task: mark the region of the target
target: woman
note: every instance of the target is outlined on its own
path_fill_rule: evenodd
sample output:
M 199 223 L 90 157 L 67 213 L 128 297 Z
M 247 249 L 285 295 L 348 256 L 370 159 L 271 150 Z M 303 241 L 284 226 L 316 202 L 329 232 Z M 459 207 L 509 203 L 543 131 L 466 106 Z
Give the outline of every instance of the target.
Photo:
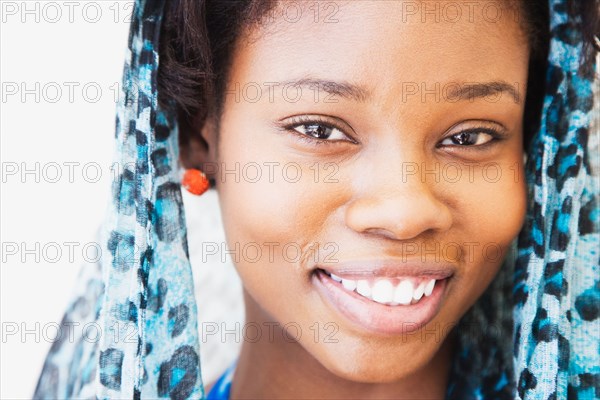
M 284 2 L 140 1 L 132 24 L 125 87 L 117 122 L 118 159 L 126 167 L 114 186 L 114 208 L 106 225 L 107 254 L 100 277 L 93 276 L 62 322 L 97 321 L 103 332 L 98 341 L 56 342 L 45 365 L 34 397 L 197 398 L 206 396 L 200 373 L 196 314 L 181 197 L 178 159 L 188 171 L 184 179 L 191 192 L 202 193 L 210 177 L 219 195 L 228 245 L 253 250 L 234 262 L 244 285 L 246 320 L 263 333 L 252 340 L 245 340 L 238 360 L 210 390 L 209 398 L 564 398 L 568 395 L 590 398 L 599 395 L 598 325 L 597 182 L 592 180 L 588 145 L 594 64 L 586 26 L 597 24 L 595 3 L 487 1 L 479 10 L 472 2 L 454 3 L 384 2 L 294 3 Z M 523 168 L 524 149 L 528 152 L 527 170 Z

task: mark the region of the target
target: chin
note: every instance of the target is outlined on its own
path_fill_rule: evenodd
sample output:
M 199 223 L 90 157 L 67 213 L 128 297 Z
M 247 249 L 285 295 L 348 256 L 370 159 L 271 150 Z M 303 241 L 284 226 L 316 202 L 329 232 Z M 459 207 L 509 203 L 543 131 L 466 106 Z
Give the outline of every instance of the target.
M 312 353 L 313 357 L 325 368 L 338 377 L 350 381 L 364 383 L 391 383 L 401 380 L 421 371 L 426 365 L 430 363 L 439 349 L 432 343 L 403 343 L 400 337 L 395 344 L 381 344 L 368 338 L 359 339 L 340 336 L 339 342 L 335 344 L 316 344 L 321 347 L 317 350 L 319 354 Z

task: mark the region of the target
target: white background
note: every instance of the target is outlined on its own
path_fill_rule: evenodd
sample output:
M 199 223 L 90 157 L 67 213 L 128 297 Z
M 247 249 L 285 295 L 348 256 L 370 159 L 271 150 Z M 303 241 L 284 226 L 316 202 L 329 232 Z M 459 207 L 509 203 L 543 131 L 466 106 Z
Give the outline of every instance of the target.
M 127 15 L 131 10 L 131 2 L 104 1 L 100 2 L 3 1 L 1 5 L 2 21 L 0 36 L 2 95 L 0 122 L 1 126 L 2 188 L 1 193 L 1 240 L 3 245 L 0 288 L 2 331 L 0 377 L 0 399 L 31 398 L 39 372 L 56 330 L 45 324 L 60 321 L 70 296 L 78 270 L 85 260 L 81 250 L 84 244 L 95 241 L 95 232 L 103 217 L 109 195 L 115 114 L 115 84 L 120 82 L 129 26 Z M 14 163 L 33 170 L 39 162 L 39 173 L 7 175 Z M 22 248 L 34 249 L 38 242 L 40 250 L 22 260 Z M 73 182 L 69 182 L 69 171 L 64 162 L 80 162 L 73 169 Z M 13 256 L 4 251 L 10 243 L 16 243 L 19 252 Z M 77 242 L 72 258 L 68 253 L 69 247 L 63 242 Z M 34 92 L 22 98 L 21 83 Z M 62 257 L 51 263 L 58 255 L 54 242 L 61 246 Z M 98 163 L 102 175 L 96 183 L 96 165 L 87 163 Z M 6 93 L 14 88 L 13 82 L 20 88 L 14 96 Z M 57 87 L 62 89 L 62 97 L 57 100 Z M 87 258 L 95 257 L 92 247 Z M 102 94 L 97 96 L 96 87 L 101 87 Z M 68 84 L 74 88 L 71 99 Z M 62 175 L 56 184 L 57 170 Z M 54 168 L 53 162 L 58 163 L 61 169 Z M 12 333 L 15 323 L 19 332 Z M 32 330 L 23 337 L 24 329 Z M 35 91 L 36 81 L 41 86 Z M 88 83 L 87 92 L 82 90 Z
M 96 257 L 96 232 L 104 218 L 110 194 L 110 186 L 115 173 L 111 168 L 113 158 L 116 100 L 121 79 L 133 1 L 1 1 L 0 49 L 2 89 L 0 107 L 2 185 L 1 190 L 1 219 L 0 319 L 2 328 L 0 346 L 0 399 L 31 399 L 46 355 L 58 332 L 56 328 L 71 298 L 80 268 Z M 199 313 L 202 376 L 205 384 L 213 382 L 236 357 L 242 340 L 244 316 L 241 283 L 234 270 L 232 260 L 221 253 L 206 255 L 202 253 L 203 243 L 212 242 L 222 251 L 226 248 L 217 194 L 212 190 L 199 197 L 183 192 L 189 246 Z M 206 323 L 218 328 L 217 334 L 202 334 Z

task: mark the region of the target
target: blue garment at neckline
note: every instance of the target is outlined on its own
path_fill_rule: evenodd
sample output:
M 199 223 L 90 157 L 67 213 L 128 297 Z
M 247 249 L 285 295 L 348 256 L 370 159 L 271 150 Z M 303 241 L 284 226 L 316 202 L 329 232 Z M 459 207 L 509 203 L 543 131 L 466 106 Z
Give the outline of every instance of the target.
M 221 376 L 216 382 L 210 391 L 207 396 L 207 400 L 229 400 L 230 397 L 231 385 L 237 363 L 237 359 Z

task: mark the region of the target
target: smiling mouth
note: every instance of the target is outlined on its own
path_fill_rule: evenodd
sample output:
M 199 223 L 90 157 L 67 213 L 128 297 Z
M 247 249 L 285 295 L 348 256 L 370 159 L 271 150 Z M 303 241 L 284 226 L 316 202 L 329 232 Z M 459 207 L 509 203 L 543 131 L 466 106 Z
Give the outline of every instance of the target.
M 313 269 L 312 281 L 315 288 L 325 303 L 356 327 L 363 331 L 369 331 L 377 334 L 394 335 L 414 332 L 433 320 L 442 306 L 448 283 L 451 279 L 452 271 L 448 270 L 421 275 L 413 274 L 385 276 L 387 274 L 360 274 L 355 271 L 343 271 L 343 277 L 321 268 Z
M 417 304 L 422 298 L 431 296 L 436 284 L 436 279 L 408 277 L 404 278 L 385 278 L 363 279 L 345 279 L 327 271 L 320 269 L 320 271 L 342 286 L 347 292 L 353 292 L 369 300 L 382 304 L 393 306 Z

